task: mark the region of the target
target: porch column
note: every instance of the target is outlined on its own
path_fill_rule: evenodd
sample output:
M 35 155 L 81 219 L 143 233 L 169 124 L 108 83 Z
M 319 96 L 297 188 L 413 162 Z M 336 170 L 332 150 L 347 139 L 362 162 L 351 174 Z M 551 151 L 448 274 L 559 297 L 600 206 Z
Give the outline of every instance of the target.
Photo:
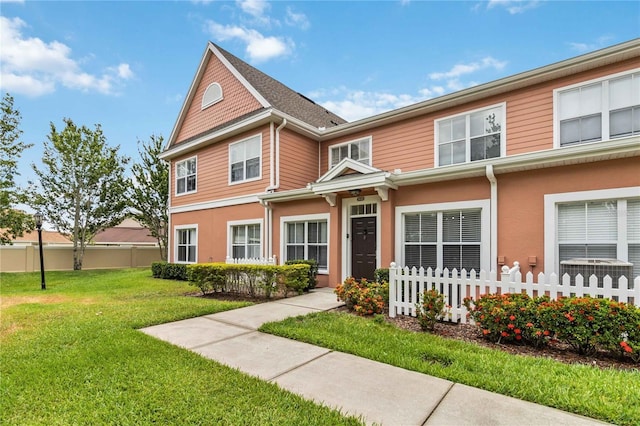
M 395 227 L 395 220 L 396 190 L 388 190 L 388 200 L 380 202 L 380 241 L 380 247 L 381 253 L 379 253 L 380 258 L 379 263 L 379 268 L 387 268 L 390 264 L 392 262 L 396 261 L 395 256 L 395 240 L 396 236 L 394 235 Z

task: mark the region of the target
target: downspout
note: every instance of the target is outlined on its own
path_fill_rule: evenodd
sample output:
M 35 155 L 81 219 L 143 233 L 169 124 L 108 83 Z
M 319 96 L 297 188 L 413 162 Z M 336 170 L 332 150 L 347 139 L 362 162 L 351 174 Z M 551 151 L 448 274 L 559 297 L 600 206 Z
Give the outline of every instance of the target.
M 272 121 L 270 124 L 270 184 L 267 190 L 274 187 L 275 181 L 275 166 L 274 162 L 275 160 L 274 141 L 274 124 Z
M 266 188 L 266 192 L 272 192 L 280 188 L 280 130 L 286 126 L 288 120 L 283 119 L 282 123 L 275 129 L 275 150 L 271 146 L 271 158 L 273 162 L 274 150 L 275 152 L 275 183 L 272 181 L 270 182 L 270 186 Z M 274 169 L 272 166 L 271 170 L 273 171 Z
M 172 187 L 171 183 L 174 170 L 173 169 L 173 163 L 170 159 L 169 162 L 168 185 L 167 213 L 168 220 L 167 229 L 167 248 L 166 246 L 167 254 L 167 262 L 175 262 L 175 254 L 172 245 L 172 224 L 171 203 Z
M 497 200 L 498 196 L 497 185 L 497 180 L 494 173 L 493 166 L 490 164 L 486 166 L 486 176 L 490 183 L 490 237 L 490 270 L 497 271 L 497 241 L 498 227 L 497 229 L 498 221 L 498 207 Z

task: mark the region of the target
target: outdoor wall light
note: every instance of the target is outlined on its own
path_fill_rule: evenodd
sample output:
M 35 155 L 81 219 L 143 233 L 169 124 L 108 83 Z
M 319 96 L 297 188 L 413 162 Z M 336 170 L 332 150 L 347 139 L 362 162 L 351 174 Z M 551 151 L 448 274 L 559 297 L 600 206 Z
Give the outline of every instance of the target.
M 40 259 L 41 279 L 41 289 L 46 290 L 44 263 L 43 251 L 42 234 L 43 215 L 39 211 L 34 214 L 35 225 L 38 232 L 39 250 Z
M 351 196 L 356 197 L 361 193 L 361 190 L 359 189 L 352 189 L 348 191 Z

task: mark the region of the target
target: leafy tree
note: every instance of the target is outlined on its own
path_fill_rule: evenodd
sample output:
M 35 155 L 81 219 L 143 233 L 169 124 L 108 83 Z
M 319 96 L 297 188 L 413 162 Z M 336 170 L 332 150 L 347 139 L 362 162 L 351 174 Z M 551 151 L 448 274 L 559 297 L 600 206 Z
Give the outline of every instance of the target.
M 1 114 L 0 121 L 0 245 L 11 244 L 13 239 L 27 231 L 33 229 L 33 222 L 30 215 L 20 210 L 16 209 L 16 205 L 26 202 L 26 195 L 23 190 L 16 187 L 15 176 L 19 174 L 17 170 L 18 160 L 25 149 L 30 148 L 33 144 L 26 144 L 20 140 L 22 133 L 20 127 L 21 115 L 19 111 L 14 108 L 14 99 L 7 92 L 0 103 Z
M 128 193 L 129 200 L 133 215 L 138 221 L 149 229 L 152 236 L 158 240 L 162 260 L 167 260 L 168 226 L 168 217 L 167 208 L 169 193 L 168 177 L 169 173 L 169 164 L 158 157 L 162 151 L 164 140 L 162 136 L 151 135 L 148 143 L 138 141 L 138 150 L 141 159 L 140 163 L 133 164 L 131 182 Z
M 122 221 L 126 213 L 127 204 L 126 197 L 127 180 L 124 176 L 125 167 L 130 158 L 118 155 L 119 146 L 114 148 L 108 146 L 100 125 L 93 130 L 85 126 L 78 127 L 67 117 L 64 130 L 58 132 L 55 125 L 51 122 L 51 132 L 44 144 L 43 169 L 32 166 L 39 179 L 39 187 L 32 189 L 33 206 L 39 208 L 48 220 L 60 231 L 71 235 L 73 242 L 74 270 L 81 270 L 86 245 L 99 231 L 117 224 Z

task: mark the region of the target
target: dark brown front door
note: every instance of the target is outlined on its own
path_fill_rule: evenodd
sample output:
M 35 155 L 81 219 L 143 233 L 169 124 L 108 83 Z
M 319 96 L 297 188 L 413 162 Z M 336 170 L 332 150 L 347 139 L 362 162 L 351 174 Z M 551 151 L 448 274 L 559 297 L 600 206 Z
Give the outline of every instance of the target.
M 376 267 L 376 216 L 371 217 L 359 217 L 351 219 L 352 249 L 351 275 L 356 279 L 365 278 L 373 281 Z

